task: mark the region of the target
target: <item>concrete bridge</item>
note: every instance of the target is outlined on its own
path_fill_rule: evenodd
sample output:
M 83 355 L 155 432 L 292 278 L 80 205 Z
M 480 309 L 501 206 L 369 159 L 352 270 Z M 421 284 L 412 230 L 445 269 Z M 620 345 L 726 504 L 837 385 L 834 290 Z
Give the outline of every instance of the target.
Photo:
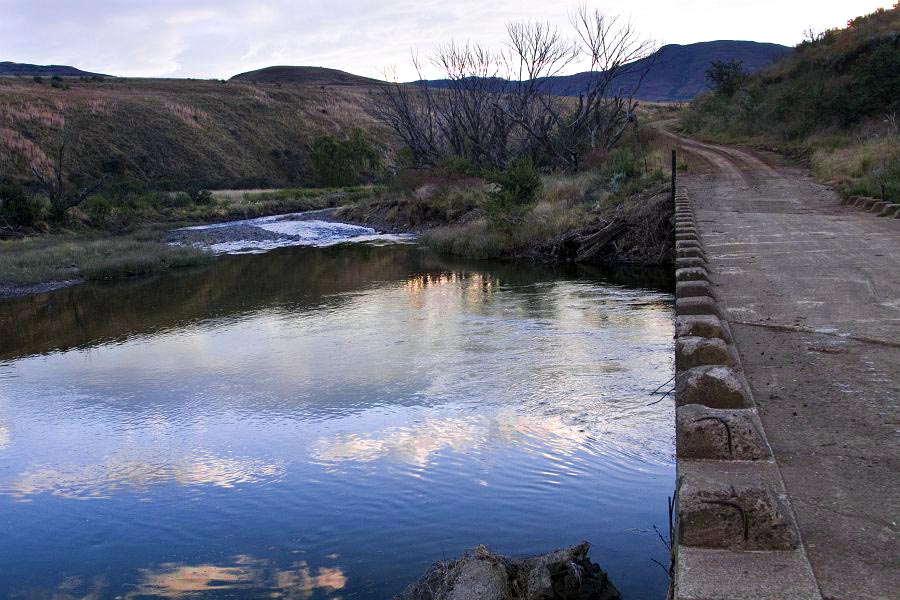
M 801 169 L 784 164 L 773 155 L 677 138 L 677 144 L 697 168 L 680 182 L 676 197 L 677 302 L 676 309 L 677 489 L 674 597 L 683 600 L 744 599 L 886 599 L 900 596 L 900 244 L 900 208 L 861 199 L 846 205 L 829 189 L 816 183 Z

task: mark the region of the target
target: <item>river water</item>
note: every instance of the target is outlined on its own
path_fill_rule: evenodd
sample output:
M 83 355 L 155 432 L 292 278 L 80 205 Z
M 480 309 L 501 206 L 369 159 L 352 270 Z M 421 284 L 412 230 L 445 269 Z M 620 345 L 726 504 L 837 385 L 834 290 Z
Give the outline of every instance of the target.
M 666 500 L 674 488 L 673 404 L 649 393 L 672 376 L 672 295 L 645 278 L 616 280 L 594 271 L 446 260 L 410 244 L 357 243 L 315 247 L 287 247 L 260 254 L 221 257 L 208 267 L 125 281 L 87 284 L 0 304 L 0 597 L 57 598 L 115 598 L 182 597 L 385 598 L 403 589 L 432 563 L 482 543 L 496 551 L 528 556 L 588 539 L 592 555 L 629 599 L 664 598 L 666 550 L 653 528 L 667 529 Z

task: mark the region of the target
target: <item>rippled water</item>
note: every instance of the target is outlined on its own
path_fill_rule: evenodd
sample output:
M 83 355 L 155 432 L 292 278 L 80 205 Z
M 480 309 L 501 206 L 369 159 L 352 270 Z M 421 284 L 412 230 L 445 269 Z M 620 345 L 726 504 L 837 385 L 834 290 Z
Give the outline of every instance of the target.
M 296 246 L 324 247 L 348 242 L 359 243 L 364 242 L 374 244 L 412 242 L 415 236 L 409 234 L 378 233 L 374 228 L 323 220 L 325 213 L 331 214 L 331 209 L 271 216 L 181 228 L 170 233 L 175 236 L 175 243 L 190 244 L 207 248 L 216 254 L 239 254 L 262 253 L 281 247 Z
M 652 527 L 666 528 L 666 497 L 674 490 L 672 402 L 648 394 L 671 376 L 672 303 L 669 293 L 612 283 L 593 272 L 445 261 L 408 245 L 377 247 L 362 244 L 315 248 L 283 248 L 264 255 L 224 256 L 211 267 L 110 284 L 87 284 L 39 296 L 0 302 L 0 596 L 67 598 L 210 597 L 383 598 L 399 591 L 436 560 L 449 558 L 479 543 L 516 555 L 541 553 L 586 539 L 594 544 L 592 554 L 629 598 L 664 598 L 667 576 L 652 560 L 666 561 L 666 552 Z

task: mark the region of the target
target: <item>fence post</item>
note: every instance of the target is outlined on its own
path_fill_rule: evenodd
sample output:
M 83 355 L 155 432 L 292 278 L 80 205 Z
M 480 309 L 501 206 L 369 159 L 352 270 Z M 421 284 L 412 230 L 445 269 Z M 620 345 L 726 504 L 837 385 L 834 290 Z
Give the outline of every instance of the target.
M 673 148 L 671 154 L 671 202 L 674 207 L 675 201 L 676 190 L 677 168 L 677 159 L 676 150 L 677 149 Z

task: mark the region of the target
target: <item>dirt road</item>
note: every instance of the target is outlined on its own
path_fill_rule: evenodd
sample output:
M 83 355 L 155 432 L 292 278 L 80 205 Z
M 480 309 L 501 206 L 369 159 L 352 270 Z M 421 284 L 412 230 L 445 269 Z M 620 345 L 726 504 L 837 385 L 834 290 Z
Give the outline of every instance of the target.
M 803 543 L 824 599 L 893 598 L 900 589 L 900 312 L 900 219 L 889 219 L 841 206 L 836 193 L 812 180 L 804 170 L 766 153 L 713 145 L 679 138 L 677 144 L 699 167 L 681 181 L 688 189 L 709 260 L 710 275 L 720 305 L 727 309 L 731 329 L 798 522 Z

